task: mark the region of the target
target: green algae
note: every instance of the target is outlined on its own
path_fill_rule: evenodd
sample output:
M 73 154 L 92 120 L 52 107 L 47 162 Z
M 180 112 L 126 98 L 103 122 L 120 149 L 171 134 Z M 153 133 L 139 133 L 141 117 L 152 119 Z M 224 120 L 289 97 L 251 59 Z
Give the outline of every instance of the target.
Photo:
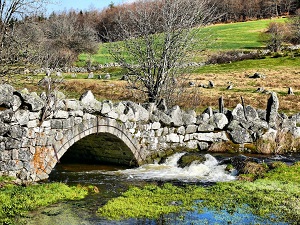
M 60 183 L 51 183 L 47 184 L 31 185 L 26 187 L 20 186 L 14 184 L 8 180 L 1 178 L 2 182 L 2 186 L 0 189 L 0 224 L 21 224 L 25 223 L 25 218 L 28 212 L 38 208 L 39 207 L 46 206 L 60 201 L 69 200 L 75 200 L 84 198 L 88 193 L 88 188 L 79 186 L 70 187 L 64 184 Z
M 257 179 L 252 182 L 245 181 L 221 182 L 209 187 L 201 187 L 194 185 L 187 185 L 183 187 L 178 187 L 171 184 L 165 184 L 161 187 L 153 185 L 148 185 L 142 188 L 132 187 L 120 197 L 111 200 L 105 205 L 98 209 L 98 215 L 105 218 L 115 220 L 119 220 L 131 218 L 145 218 L 156 219 L 165 214 L 191 211 L 196 210 L 200 213 L 205 209 L 220 212 L 225 211 L 231 214 L 239 212 L 241 209 L 255 215 L 275 222 L 281 221 L 285 221 L 291 224 L 300 224 L 300 163 L 291 166 L 287 166 L 281 163 L 276 163 L 269 172 L 265 173 L 264 177 Z

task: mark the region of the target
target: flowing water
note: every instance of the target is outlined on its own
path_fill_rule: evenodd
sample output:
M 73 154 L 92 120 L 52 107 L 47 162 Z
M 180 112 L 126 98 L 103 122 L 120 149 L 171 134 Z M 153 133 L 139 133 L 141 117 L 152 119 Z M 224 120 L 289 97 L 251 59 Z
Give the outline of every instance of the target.
M 28 223 L 33 225 L 42 224 L 52 225 L 64 224 L 69 225 L 89 224 L 93 225 L 100 224 L 118 224 L 122 225 L 129 224 L 143 224 L 147 225 L 162 224 L 273 224 L 271 221 L 265 220 L 254 215 L 241 211 L 232 215 L 225 212 L 218 213 L 204 209 L 202 213 L 194 212 L 188 212 L 183 215 L 184 219 L 176 214 L 163 215 L 160 219 L 155 220 L 145 219 L 132 219 L 120 221 L 113 221 L 100 218 L 96 215 L 97 209 L 111 199 L 118 196 L 123 192 L 127 190 L 129 186 L 143 186 L 150 183 L 159 185 L 166 182 L 171 182 L 175 184 L 190 183 L 198 185 L 211 185 L 215 182 L 220 181 L 230 181 L 236 179 L 236 171 L 228 172 L 225 169 L 226 165 L 219 165 L 219 162 L 226 159 L 226 155 L 214 155 L 206 154 L 204 163 L 192 163 L 189 167 L 181 168 L 177 167 L 177 160 L 185 153 L 178 153 L 168 158 L 163 164 L 156 163 L 145 165 L 134 169 L 125 167 L 104 165 L 64 164 L 58 164 L 50 176 L 50 181 L 63 182 L 72 185 L 80 184 L 85 185 L 94 185 L 99 189 L 99 193 L 90 195 L 86 199 L 79 201 L 70 201 L 57 204 L 39 210 L 35 212 L 31 213 Z M 266 162 L 280 160 L 288 163 L 292 163 L 299 160 L 299 156 L 292 156 L 288 157 L 282 156 L 276 156 L 272 158 L 260 158 L 256 160 Z M 280 225 L 286 223 L 276 223 Z

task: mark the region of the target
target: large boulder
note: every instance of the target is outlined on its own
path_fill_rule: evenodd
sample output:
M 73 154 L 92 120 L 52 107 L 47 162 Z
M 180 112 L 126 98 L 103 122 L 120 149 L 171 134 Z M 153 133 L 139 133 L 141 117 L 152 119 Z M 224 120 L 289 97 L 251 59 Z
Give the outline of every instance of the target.
M 6 109 L 8 110 L 0 111 L 0 121 L 1 121 L 5 123 L 10 123 L 12 121 L 13 117 L 13 113 L 12 109 Z
M 258 119 L 258 115 L 257 111 L 252 107 L 253 106 L 247 105 L 245 108 L 246 119 L 249 121 L 252 121 Z
M 29 110 L 36 112 L 36 111 L 40 111 L 45 105 L 45 104 L 42 98 L 39 97 L 35 92 L 29 93 L 27 89 L 25 89 L 19 92 L 16 92 L 16 95 L 19 96 L 24 106 L 26 106 L 30 109 Z
M 218 129 L 222 129 L 228 124 L 228 120 L 226 116 L 222 113 L 218 113 L 214 114 L 212 118 L 211 123 L 214 127 L 214 128 Z
M 199 164 L 205 162 L 206 160 L 206 158 L 202 155 L 195 153 L 187 153 L 182 156 L 181 157 L 178 161 L 177 163 L 180 168 L 188 167 L 189 166 L 193 163 Z
M 191 111 L 183 112 L 182 113 L 182 120 L 185 125 L 191 125 L 196 123 L 196 114 L 194 110 L 189 110 Z
M 64 102 L 66 109 L 66 110 L 71 111 L 75 111 L 82 110 L 82 106 L 80 102 L 80 101 L 73 99 L 65 99 Z
M 127 101 L 126 104 L 129 108 L 131 108 L 134 113 L 135 120 L 138 121 L 148 121 L 150 117 L 150 113 L 145 108 L 138 104 L 130 101 Z
M 0 85 L 0 94 L 1 92 L 0 99 L 0 106 L 8 107 L 8 108 L 12 107 L 14 101 L 13 92 L 15 91 L 13 87 L 7 84 L 4 84 Z
M 83 108 L 84 111 L 88 113 L 100 112 L 102 108 L 102 106 L 101 102 L 97 101 L 94 96 L 92 92 L 89 90 L 82 94 L 79 100 L 81 101 Z
M 172 107 L 169 111 L 168 109 L 167 114 L 171 117 L 172 121 L 172 123 L 175 127 L 179 127 L 183 125 L 184 125 L 183 118 L 182 119 L 182 114 L 183 114 L 179 106 L 176 106 Z
M 246 120 L 244 111 L 244 107 L 240 104 L 238 104 L 232 111 L 232 119 L 235 120 L 241 121 Z
M 0 122 L 0 136 L 2 136 L 6 134 L 9 130 L 9 125 L 8 125 L 4 123 Z
M 159 122 L 163 125 L 166 126 L 170 126 L 172 121 L 172 120 L 173 119 L 162 111 L 156 110 L 151 114 L 150 119 L 153 122 Z
M 228 132 L 229 133 L 231 137 L 233 142 L 238 144 L 247 143 L 253 142 L 253 139 L 248 130 L 240 126 L 238 122 L 234 120 L 230 123 Z
M 270 98 L 268 99 L 266 115 L 266 119 L 269 124 L 271 128 L 276 129 L 277 127 L 277 118 L 278 114 L 279 102 L 277 95 L 275 92 L 272 92 Z

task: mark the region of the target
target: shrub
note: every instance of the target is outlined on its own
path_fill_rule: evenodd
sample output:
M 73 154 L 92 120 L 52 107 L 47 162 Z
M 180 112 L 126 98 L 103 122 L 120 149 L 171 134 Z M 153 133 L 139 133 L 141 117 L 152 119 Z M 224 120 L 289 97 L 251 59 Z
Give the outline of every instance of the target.
M 251 59 L 259 59 L 263 57 L 258 53 L 260 52 L 251 52 L 233 51 L 229 51 L 227 52 L 222 52 L 217 54 L 210 57 L 206 63 L 207 64 L 218 64 L 229 63 L 233 62 L 246 60 Z

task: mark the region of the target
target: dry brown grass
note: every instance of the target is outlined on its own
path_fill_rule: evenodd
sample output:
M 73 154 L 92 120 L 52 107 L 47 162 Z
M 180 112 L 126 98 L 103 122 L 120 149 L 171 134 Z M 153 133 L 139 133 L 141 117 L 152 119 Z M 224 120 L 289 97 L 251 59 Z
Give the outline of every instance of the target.
M 257 93 L 256 89 L 262 86 L 265 90 L 277 92 L 280 102 L 280 111 L 291 113 L 300 112 L 300 69 L 286 69 L 278 71 L 272 70 L 262 70 L 259 72 L 266 75 L 266 79 L 252 79 L 248 77 L 257 71 L 246 71 L 242 73 L 237 72 L 217 74 L 206 74 L 202 75 L 196 74 L 191 75 L 187 81 L 194 81 L 196 85 L 195 87 L 186 86 L 180 98 L 175 102 L 180 106 L 187 109 L 194 109 L 199 112 L 209 106 L 214 108 L 218 108 L 218 99 L 223 96 L 226 108 L 233 108 L 239 103 L 241 103 L 241 97 L 243 97 L 246 105 L 251 105 L 257 108 L 265 109 L 269 95 L 262 93 Z M 76 80 L 67 80 L 65 90 L 71 96 L 78 97 L 87 90 L 91 90 L 98 99 L 109 99 L 114 101 L 125 100 L 130 100 L 140 102 L 145 101 L 145 96 L 128 89 L 126 81 L 113 80 L 109 81 L 101 80 L 95 80 L 80 79 Z M 208 84 L 209 79 L 214 82 L 215 88 L 209 89 L 197 87 L 201 84 Z M 288 87 L 292 87 L 294 91 L 295 95 L 287 95 Z M 225 90 L 228 85 L 228 81 L 232 82 L 234 86 L 232 90 Z
M 210 106 L 214 108 L 218 108 L 218 99 L 223 95 L 225 107 L 231 109 L 241 102 L 241 95 L 244 99 L 246 105 L 251 105 L 257 108 L 266 109 L 267 100 L 270 96 L 266 94 L 256 92 L 257 87 L 263 87 L 265 90 L 277 92 L 280 102 L 280 111 L 291 113 L 300 112 L 300 65 L 298 69 L 290 69 L 284 68 L 281 70 L 275 70 L 261 69 L 259 72 L 266 75 L 266 79 L 252 79 L 248 77 L 258 71 L 252 70 L 242 72 L 235 72 L 216 74 L 191 74 L 186 81 L 185 87 L 179 99 L 175 98 L 175 103 L 186 109 L 194 109 L 199 112 Z M 108 80 L 72 79 L 66 81 L 63 90 L 68 98 L 79 98 L 81 94 L 90 89 L 99 100 L 108 99 L 113 101 L 130 100 L 138 102 L 144 102 L 147 98 L 141 94 L 128 89 L 126 81 L 114 80 Z M 18 88 L 26 87 L 33 92 L 37 90 L 36 84 L 26 82 L 18 86 Z M 210 79 L 214 82 L 215 88 L 209 89 L 197 87 L 202 84 L 207 85 Z M 294 91 L 295 95 L 287 95 L 288 87 L 292 87 Z M 228 81 L 232 82 L 234 86 L 232 90 L 225 90 L 228 85 Z M 195 81 L 196 87 L 188 87 L 188 81 Z
M 257 88 L 262 87 L 266 90 L 277 92 L 280 102 L 280 108 L 279 110 L 292 113 L 293 112 L 300 112 L 300 65 L 298 69 L 286 69 L 278 71 L 272 70 L 260 70 L 260 72 L 266 75 L 266 79 L 252 79 L 248 77 L 258 71 L 246 71 L 242 73 L 235 72 L 229 73 L 215 74 L 193 75 L 192 78 L 197 85 L 201 84 L 207 84 L 210 79 L 214 82 L 216 87 L 212 89 L 205 89 L 201 88 L 199 107 L 204 108 L 207 106 L 218 107 L 218 97 L 223 96 L 226 108 L 232 108 L 236 106 L 236 104 L 241 103 L 241 95 L 244 99 L 246 105 L 251 105 L 257 108 L 265 109 L 269 96 L 270 95 L 256 92 Z M 292 87 L 294 91 L 295 95 L 287 95 L 288 87 Z M 234 84 L 233 90 L 226 90 L 229 81 Z

